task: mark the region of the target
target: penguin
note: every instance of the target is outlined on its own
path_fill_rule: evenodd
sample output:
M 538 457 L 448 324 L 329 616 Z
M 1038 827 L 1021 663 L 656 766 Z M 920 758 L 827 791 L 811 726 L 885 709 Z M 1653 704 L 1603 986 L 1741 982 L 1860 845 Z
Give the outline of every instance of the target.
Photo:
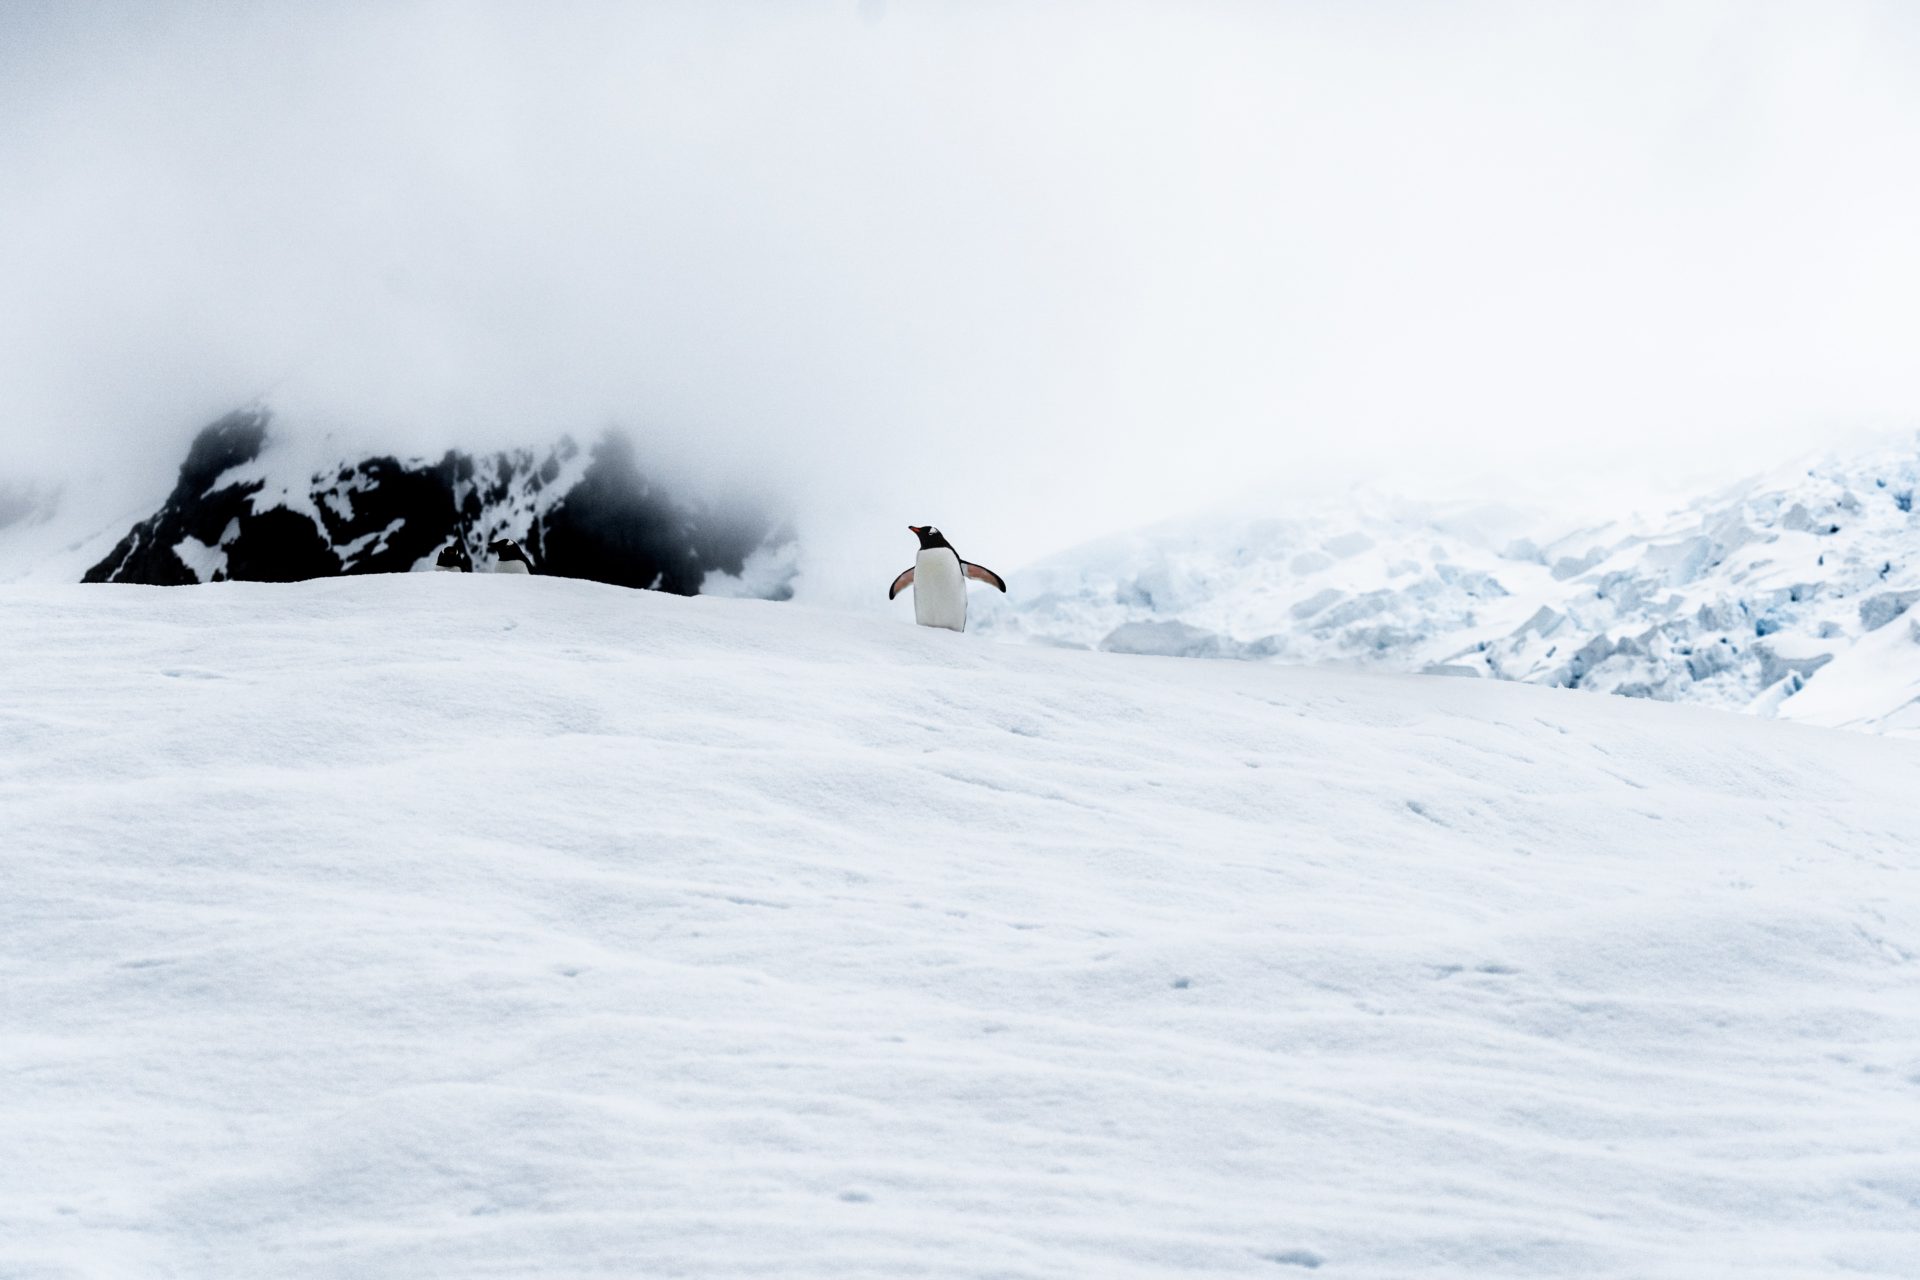
M 472 562 L 463 544 L 458 541 L 453 541 L 440 551 L 435 567 L 436 571 L 472 573 Z
M 503 538 L 490 543 L 489 550 L 497 557 L 493 572 L 512 574 L 531 574 L 533 571 L 530 559 L 516 541 L 510 538 Z
M 1008 590 L 999 575 L 981 566 L 964 561 L 939 530 L 932 526 L 907 526 L 919 539 L 920 547 L 913 565 L 896 577 L 887 596 L 891 601 L 905 588 L 913 586 L 916 621 L 919 625 L 964 631 L 967 613 L 966 580 L 970 578 L 987 583 L 1004 593 Z

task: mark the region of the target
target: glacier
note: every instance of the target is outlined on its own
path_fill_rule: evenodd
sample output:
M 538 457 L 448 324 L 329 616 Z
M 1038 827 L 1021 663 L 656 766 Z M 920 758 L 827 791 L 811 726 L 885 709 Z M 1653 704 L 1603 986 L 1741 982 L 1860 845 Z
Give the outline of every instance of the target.
M 1920 445 L 1901 445 L 1800 463 L 1704 496 L 1668 516 L 1565 529 L 1548 513 L 1488 503 L 1427 502 L 1362 490 L 1282 516 L 1238 511 L 1173 522 L 1072 550 L 1015 574 L 1013 599 L 982 611 L 981 626 L 1004 637 L 1132 653 L 1337 664 L 1499 679 L 1717 707 L 1883 733 L 1920 736 L 1920 528 L 1912 497 L 1920 482 Z M 1853 694 L 1808 696 L 1823 685 Z

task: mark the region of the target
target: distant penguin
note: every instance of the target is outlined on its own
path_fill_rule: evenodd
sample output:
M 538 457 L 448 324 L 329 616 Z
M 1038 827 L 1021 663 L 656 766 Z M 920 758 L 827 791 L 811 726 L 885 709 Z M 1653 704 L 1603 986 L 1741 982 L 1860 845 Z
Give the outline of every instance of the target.
M 493 572 L 513 574 L 531 574 L 533 570 L 530 559 L 516 541 L 510 538 L 503 538 L 490 543 L 489 550 L 497 557 Z
M 914 565 L 897 576 L 889 590 L 889 601 L 910 585 L 913 589 L 916 620 L 919 625 L 965 631 L 967 613 L 966 580 L 970 578 L 984 582 L 1005 593 L 1006 585 L 998 575 L 981 566 L 964 561 L 939 530 L 932 526 L 907 526 L 919 539 L 920 546 Z
M 440 551 L 435 567 L 436 571 L 471 573 L 473 569 L 471 559 L 461 541 L 454 541 Z

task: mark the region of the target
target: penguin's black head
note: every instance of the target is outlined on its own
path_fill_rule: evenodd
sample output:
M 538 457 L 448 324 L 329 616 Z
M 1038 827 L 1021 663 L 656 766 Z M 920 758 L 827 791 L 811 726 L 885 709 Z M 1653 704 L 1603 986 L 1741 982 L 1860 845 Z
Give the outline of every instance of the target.
M 908 526 L 909 530 L 917 535 L 921 550 L 946 547 L 950 548 L 950 544 L 938 528 L 930 526 Z
M 456 540 L 441 550 L 437 559 L 437 564 L 439 568 L 464 572 L 470 572 L 472 567 L 470 559 L 463 545 Z
M 489 550 L 501 561 L 515 561 L 526 564 L 531 568 L 531 561 L 516 541 L 510 538 L 497 539 L 489 545 Z

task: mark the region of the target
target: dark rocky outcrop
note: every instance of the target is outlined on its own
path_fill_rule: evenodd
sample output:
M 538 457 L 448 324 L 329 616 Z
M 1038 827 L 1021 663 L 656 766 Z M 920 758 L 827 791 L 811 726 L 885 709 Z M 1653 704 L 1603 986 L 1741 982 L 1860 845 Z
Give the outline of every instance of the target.
M 537 541 L 528 547 L 544 573 L 693 595 L 710 569 L 738 574 L 747 557 L 768 538 L 766 525 L 741 514 L 712 513 L 679 507 L 652 486 L 641 472 L 632 443 L 622 436 L 607 436 L 592 452 L 592 461 L 580 480 L 537 528 Z
M 543 454 L 528 449 L 480 456 L 453 450 L 436 462 L 384 455 L 347 460 L 316 474 L 287 474 L 270 452 L 268 412 L 256 409 L 233 413 L 205 428 L 193 442 L 170 497 L 85 575 L 85 581 L 178 585 L 220 580 L 285 581 L 354 574 L 404 572 L 432 564 L 440 549 L 456 542 L 482 568 L 492 562 L 485 547 L 496 538 L 514 537 L 529 553 L 541 573 L 696 595 L 710 572 L 738 575 L 754 552 L 791 539 L 762 512 L 742 503 L 720 508 L 676 500 L 643 474 L 634 445 L 623 436 L 608 434 L 582 461 L 578 446 L 566 438 Z

